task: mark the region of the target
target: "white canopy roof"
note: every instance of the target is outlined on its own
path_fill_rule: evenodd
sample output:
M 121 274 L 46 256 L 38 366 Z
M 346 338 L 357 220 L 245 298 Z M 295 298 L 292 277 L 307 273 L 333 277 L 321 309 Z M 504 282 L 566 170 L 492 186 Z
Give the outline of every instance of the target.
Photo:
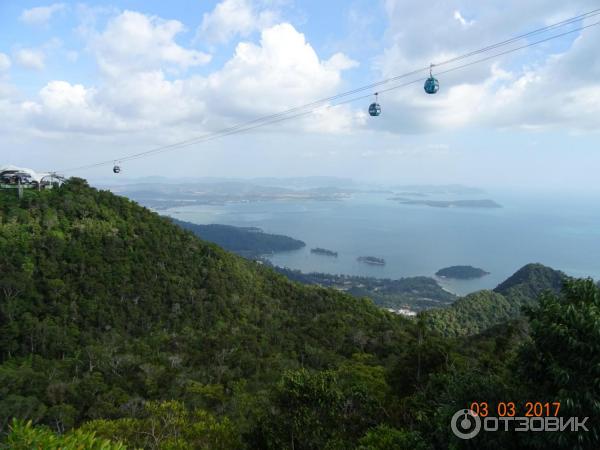
M 28 174 L 31 178 L 33 180 L 39 183 L 45 177 L 49 176 L 51 173 L 43 172 L 37 173 L 31 169 L 18 167 L 11 165 L 6 166 L 0 166 L 0 175 L 6 171 L 17 171 Z

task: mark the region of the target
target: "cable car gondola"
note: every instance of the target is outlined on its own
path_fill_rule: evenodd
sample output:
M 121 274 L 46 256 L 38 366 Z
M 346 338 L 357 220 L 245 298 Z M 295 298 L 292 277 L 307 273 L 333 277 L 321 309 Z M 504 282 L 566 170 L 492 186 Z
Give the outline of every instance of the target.
M 375 102 L 370 105 L 369 108 L 369 114 L 374 117 L 379 116 L 381 113 L 381 107 L 377 100 L 378 98 L 378 93 L 375 93 Z
M 115 164 L 113 168 L 113 173 L 115 174 L 119 174 L 121 171 L 121 169 L 119 165 Z
M 432 70 L 433 64 L 431 64 L 430 67 L 430 74 L 429 78 L 425 81 L 424 88 L 425 92 L 428 94 L 436 94 L 439 90 L 439 82 L 432 74 Z

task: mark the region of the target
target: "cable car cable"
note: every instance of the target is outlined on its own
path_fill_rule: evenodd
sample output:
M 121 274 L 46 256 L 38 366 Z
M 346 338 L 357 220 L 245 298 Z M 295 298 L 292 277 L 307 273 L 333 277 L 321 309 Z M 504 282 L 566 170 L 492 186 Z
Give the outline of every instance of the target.
M 320 109 L 330 109 L 360 100 L 371 98 L 373 94 L 363 95 L 364 96 L 355 97 L 330 105 L 326 105 L 293 115 L 279 118 L 263 124 L 256 124 L 252 126 L 222 134 L 206 136 L 202 138 L 198 138 L 193 144 L 186 143 L 172 144 L 179 146 L 175 148 L 168 148 L 156 149 L 152 155 L 169 151 L 195 144 L 214 140 L 223 137 L 253 130 L 264 126 L 310 115 Z M 438 72 L 437 75 L 441 75 L 454 72 L 474 65 L 492 59 L 545 42 L 584 29 L 600 25 L 599 21 L 587 26 L 538 41 L 513 49 L 509 50 L 483 58 L 458 66 L 442 71 Z M 420 78 L 378 91 L 378 94 L 392 91 L 422 82 L 425 78 Z M 130 159 L 131 160 L 139 159 L 149 154 L 139 155 Z
M 299 111 L 332 101 L 410 76 L 428 70 L 431 66 L 420 69 L 363 86 L 352 90 L 273 114 L 261 117 L 197 137 L 119 158 L 118 161 L 129 161 L 198 143 L 224 136 L 228 136 L 237 132 L 241 132 L 309 114 L 320 108 L 314 108 L 296 115 L 288 114 Z M 510 44 L 526 37 L 570 24 L 583 19 L 600 15 L 600 8 L 592 11 L 562 21 L 483 48 L 433 65 L 437 67 L 445 65 Z M 596 22 L 536 41 L 532 42 L 525 45 L 504 51 L 445 71 L 437 72 L 438 75 L 450 72 L 495 58 L 577 32 L 600 24 L 600 22 Z M 92 164 L 86 165 L 54 172 L 70 172 L 98 167 L 114 163 L 113 159 Z M 378 93 L 387 92 L 421 81 L 421 79 L 390 88 L 379 90 Z M 325 106 L 332 107 L 370 97 L 372 93 L 367 96 L 356 97 L 347 101 Z

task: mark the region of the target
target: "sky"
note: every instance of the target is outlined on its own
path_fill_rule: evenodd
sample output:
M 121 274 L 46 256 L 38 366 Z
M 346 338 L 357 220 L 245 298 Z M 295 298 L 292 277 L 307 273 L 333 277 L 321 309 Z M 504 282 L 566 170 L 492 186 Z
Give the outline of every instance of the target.
M 0 0 L 0 165 L 11 164 L 92 179 L 111 176 L 110 165 L 82 171 L 69 169 L 122 157 L 201 136 L 261 116 L 268 115 L 428 66 L 600 7 L 596 0 L 432 0 L 426 3 L 413 0 L 270 0 L 70 1 L 48 2 Z M 371 98 L 317 110 L 307 116 L 122 164 L 125 177 L 165 176 L 186 177 L 340 176 L 386 183 L 458 183 L 489 187 L 531 188 L 538 190 L 599 191 L 600 135 L 600 25 L 548 42 L 438 76 L 441 86 L 438 95 L 424 94 L 421 78 L 427 77 L 427 71 L 402 80 L 417 83 L 380 94 L 382 116 L 372 119 L 367 112 Z M 599 21 L 598 15 L 553 34 Z M 513 47 L 524 45 L 553 33 L 518 41 Z

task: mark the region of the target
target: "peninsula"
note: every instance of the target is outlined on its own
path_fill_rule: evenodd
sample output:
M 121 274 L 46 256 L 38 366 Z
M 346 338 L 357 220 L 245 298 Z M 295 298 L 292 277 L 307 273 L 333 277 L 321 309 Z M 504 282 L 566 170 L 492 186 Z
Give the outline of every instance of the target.
M 201 225 L 170 218 L 172 222 L 181 227 L 190 231 L 202 239 L 216 244 L 243 257 L 250 258 L 255 258 L 272 253 L 297 250 L 307 245 L 302 241 L 283 235 L 265 233 L 262 229 L 254 227 L 237 227 L 228 225 L 216 224 Z

